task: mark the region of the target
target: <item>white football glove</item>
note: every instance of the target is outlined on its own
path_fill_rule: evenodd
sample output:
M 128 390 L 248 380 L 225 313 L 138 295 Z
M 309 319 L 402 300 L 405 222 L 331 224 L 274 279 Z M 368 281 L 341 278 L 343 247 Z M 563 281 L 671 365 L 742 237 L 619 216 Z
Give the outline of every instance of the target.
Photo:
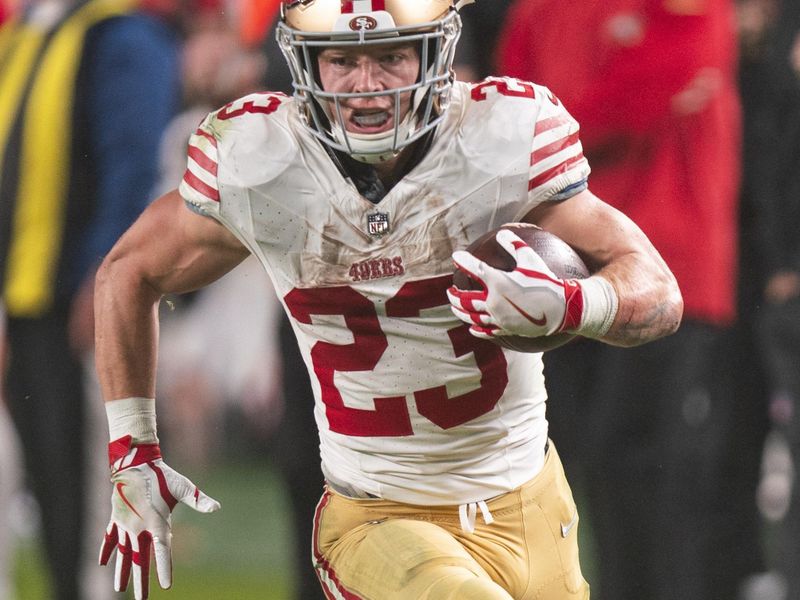
M 582 284 L 575 280 L 564 280 L 557 277 L 534 250 L 513 232 L 503 229 L 497 233 L 496 240 L 511 256 L 516 262 L 515 270 L 508 272 L 494 268 L 466 251 L 457 251 L 452 255 L 456 266 L 482 285 L 482 290 L 462 290 L 452 286 L 447 293 L 455 315 L 470 326 L 471 333 L 477 337 L 488 338 L 505 335 L 516 335 L 530 337 L 540 337 L 562 332 L 577 332 L 581 330 L 584 311 L 584 296 Z M 616 302 L 612 310 L 616 314 Z M 611 325 L 610 320 L 604 330 Z
M 116 591 L 126 591 L 131 573 L 133 574 L 135 600 L 145 600 L 149 594 L 149 573 L 152 547 L 154 552 L 158 579 L 162 589 L 170 588 L 172 581 L 171 545 L 171 512 L 179 501 L 201 513 L 214 512 L 220 508 L 220 504 L 200 491 L 190 480 L 175 471 L 163 462 L 158 444 L 132 445 L 132 437 L 127 435 L 109 443 L 109 459 L 112 471 L 112 513 L 100 551 L 99 564 L 105 566 L 116 548 L 115 580 L 114 585 Z

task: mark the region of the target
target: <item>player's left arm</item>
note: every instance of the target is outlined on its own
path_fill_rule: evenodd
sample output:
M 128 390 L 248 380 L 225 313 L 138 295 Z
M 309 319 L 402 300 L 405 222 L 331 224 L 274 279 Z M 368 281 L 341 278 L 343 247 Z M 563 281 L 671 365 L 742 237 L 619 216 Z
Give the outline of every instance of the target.
M 676 279 L 659 253 L 644 233 L 632 220 L 591 193 L 587 189 L 566 200 L 555 202 L 542 202 L 522 219 L 557 235 L 573 247 L 581 256 L 594 274 L 606 279 L 612 286 L 618 298 L 618 307 L 612 325 L 600 339 L 607 343 L 620 346 L 635 346 L 671 334 L 677 330 L 683 314 L 683 301 Z

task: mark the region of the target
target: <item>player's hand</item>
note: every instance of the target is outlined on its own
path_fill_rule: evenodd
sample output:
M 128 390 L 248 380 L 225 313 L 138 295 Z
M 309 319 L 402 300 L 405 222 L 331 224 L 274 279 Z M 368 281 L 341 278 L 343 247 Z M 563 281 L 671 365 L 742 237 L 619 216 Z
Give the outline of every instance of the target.
M 172 577 L 171 550 L 171 513 L 177 503 L 181 502 L 203 514 L 220 509 L 220 504 L 200 491 L 190 480 L 176 472 L 164 463 L 157 444 L 131 445 L 131 436 L 126 436 L 109 443 L 109 457 L 112 471 L 111 480 L 113 485 L 111 518 L 101 547 L 99 562 L 105 566 L 116 549 L 115 579 L 114 586 L 116 591 L 125 591 L 132 573 L 136 600 L 145 600 L 149 594 L 149 573 L 152 549 L 154 553 L 159 584 L 165 589 L 171 587 Z
M 454 314 L 470 326 L 471 333 L 477 337 L 488 338 L 504 335 L 514 335 L 537 337 L 577 329 L 582 316 L 583 302 L 581 286 L 576 280 L 561 280 L 547 266 L 541 257 L 517 235 L 507 229 L 497 232 L 496 240 L 512 257 L 516 263 L 515 270 L 508 272 L 494 268 L 467 251 L 457 251 L 452 256 L 456 266 L 482 285 L 481 290 L 462 290 L 455 287 L 449 288 L 448 295 Z

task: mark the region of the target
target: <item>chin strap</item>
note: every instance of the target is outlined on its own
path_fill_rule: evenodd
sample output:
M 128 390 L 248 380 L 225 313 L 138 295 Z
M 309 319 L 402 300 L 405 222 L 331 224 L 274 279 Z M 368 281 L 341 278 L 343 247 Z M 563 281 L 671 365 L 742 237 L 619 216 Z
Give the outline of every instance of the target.
M 455 3 L 455 7 L 458 11 L 459 10 L 464 6 L 471 4 L 472 4 L 476 1 L 474 0 L 459 0 Z

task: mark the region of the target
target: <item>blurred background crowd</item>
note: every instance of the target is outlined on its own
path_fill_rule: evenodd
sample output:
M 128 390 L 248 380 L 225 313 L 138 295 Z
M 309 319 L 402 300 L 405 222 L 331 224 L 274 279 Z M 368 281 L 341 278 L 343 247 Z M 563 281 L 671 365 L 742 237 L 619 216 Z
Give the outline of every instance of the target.
M 504 74 L 546 84 L 579 122 L 593 191 L 625 212 L 643 228 L 678 276 L 687 310 L 679 333 L 641 348 L 621 350 L 584 340 L 545 355 L 551 429 L 582 510 L 583 564 L 595 600 L 800 600 L 800 495 L 795 477 L 800 453 L 800 3 L 790 0 L 481 0 L 461 11 L 465 26 L 456 67 L 461 81 Z M 113 598 L 110 570 L 96 567 L 96 554 L 108 515 L 106 425 L 92 366 L 92 280 L 98 261 L 152 198 L 180 183 L 189 135 L 207 112 L 252 90 L 292 91 L 289 76 L 273 35 L 279 0 L 0 0 L 0 306 L 3 310 L 0 349 L 0 599 L 100 600 Z M 209 539 L 176 513 L 176 588 L 165 597 L 303 600 L 323 598 L 310 565 L 311 518 L 322 484 L 308 377 L 285 318 L 260 267 L 249 260 L 210 288 L 162 302 L 159 404 L 161 446 L 169 460 L 221 501 L 234 522 Z M 251 571 L 226 575 L 238 563 Z

